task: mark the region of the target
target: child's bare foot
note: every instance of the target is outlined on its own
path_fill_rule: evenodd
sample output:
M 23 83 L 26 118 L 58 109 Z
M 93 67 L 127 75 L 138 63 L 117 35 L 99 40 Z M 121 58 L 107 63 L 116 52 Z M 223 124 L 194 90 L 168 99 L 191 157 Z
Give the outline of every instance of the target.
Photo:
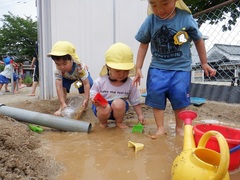
M 35 94 L 33 92 L 32 94 L 28 94 L 28 96 L 35 96 Z
M 19 86 L 19 89 L 26 87 L 26 85 L 23 85 L 23 84 Z
M 122 123 L 116 123 L 116 126 L 122 129 L 125 129 L 130 128 L 128 126 Z
M 99 127 L 102 128 L 107 128 L 109 126 L 106 124 L 101 124 L 100 122 Z
M 181 135 L 179 136 L 184 136 L 184 129 L 180 127 L 176 127 L 176 134 Z
M 156 139 L 165 133 L 164 131 L 164 127 L 161 127 L 160 129 L 159 127 L 154 135 L 149 135 L 150 138 L 155 139 Z
M 14 94 L 19 94 L 19 92 L 15 90 L 14 89 Z

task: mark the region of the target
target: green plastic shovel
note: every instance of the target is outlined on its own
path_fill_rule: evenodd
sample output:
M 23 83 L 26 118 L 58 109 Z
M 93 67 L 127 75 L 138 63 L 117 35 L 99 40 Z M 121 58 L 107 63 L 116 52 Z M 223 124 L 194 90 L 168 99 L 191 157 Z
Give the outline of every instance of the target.
M 144 128 L 144 127 L 141 123 L 137 123 L 139 124 L 134 125 L 132 129 L 132 133 L 138 132 L 136 133 L 142 133 Z
M 37 126 L 29 124 L 28 125 L 28 126 L 32 131 L 40 133 L 41 132 L 43 132 L 43 128 L 39 127 L 41 126 Z

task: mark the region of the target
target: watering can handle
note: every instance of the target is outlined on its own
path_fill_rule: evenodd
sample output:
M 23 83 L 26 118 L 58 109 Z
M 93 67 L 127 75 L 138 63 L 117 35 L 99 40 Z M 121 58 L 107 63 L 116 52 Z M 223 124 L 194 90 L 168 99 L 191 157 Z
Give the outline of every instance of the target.
M 216 173 L 214 177 L 211 178 L 215 180 L 220 179 L 222 179 L 226 174 L 228 170 L 229 164 L 230 155 L 229 150 L 228 144 L 226 140 L 222 134 L 216 131 L 211 130 L 211 131 L 206 132 L 201 138 L 198 144 L 198 147 L 204 148 L 206 145 L 209 139 L 213 136 L 214 136 L 217 138 L 220 149 L 220 161 L 217 172 Z

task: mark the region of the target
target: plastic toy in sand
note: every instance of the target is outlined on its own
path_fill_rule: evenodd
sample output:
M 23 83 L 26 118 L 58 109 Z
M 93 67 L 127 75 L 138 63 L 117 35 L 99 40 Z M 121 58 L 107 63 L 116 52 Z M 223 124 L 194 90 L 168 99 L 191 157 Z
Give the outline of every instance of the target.
M 135 153 L 136 153 L 144 148 L 144 144 L 140 143 L 136 143 L 131 141 L 128 141 L 128 147 L 132 148 L 133 146 Z
M 79 120 L 82 114 L 84 109 L 83 108 L 82 106 L 83 98 L 79 96 L 76 96 L 72 97 L 69 101 L 69 103 L 68 103 L 66 108 L 62 111 L 61 115 L 64 117 L 71 118 L 71 119 L 75 119 Z
M 141 123 L 137 123 L 139 124 L 134 125 L 132 129 L 132 133 L 136 133 L 134 132 L 138 133 L 142 133 L 144 129 L 144 127 Z
M 103 107 L 105 108 L 108 104 L 108 101 L 101 95 L 102 94 L 98 92 L 95 96 L 94 99 L 96 101 Z
M 38 133 L 43 132 L 43 128 L 39 127 L 41 126 L 28 124 L 28 127 L 33 131 Z

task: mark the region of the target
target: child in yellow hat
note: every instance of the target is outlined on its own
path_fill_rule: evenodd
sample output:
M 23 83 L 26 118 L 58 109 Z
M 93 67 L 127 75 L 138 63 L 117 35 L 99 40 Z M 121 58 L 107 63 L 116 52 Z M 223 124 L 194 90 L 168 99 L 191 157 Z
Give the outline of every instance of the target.
M 133 60 L 133 54 L 130 48 L 126 45 L 122 43 L 117 43 L 110 46 L 105 55 L 105 64 L 102 69 L 100 73 L 100 77 L 94 81 L 93 85 L 90 91 L 90 97 L 92 101 L 92 109 L 94 113 L 98 119 L 100 123 L 101 128 L 108 127 L 107 123 L 108 119 L 115 120 L 117 127 L 122 128 L 128 128 L 127 124 L 123 124 L 124 115 L 128 111 L 129 103 L 132 105 L 138 117 L 138 121 L 142 124 L 145 124 L 145 122 L 141 107 L 142 100 L 138 89 L 132 85 L 132 79 L 128 76 L 134 75 L 135 71 Z M 101 106 L 100 102 L 94 98 L 98 92 L 107 100 L 107 106 Z
M 164 111 L 166 106 L 167 98 L 170 102 L 175 113 L 176 127 L 176 133 L 183 135 L 183 122 L 178 117 L 178 113 L 190 105 L 190 96 L 191 70 L 191 65 L 192 61 L 190 47 L 191 39 L 194 43 L 198 52 L 202 68 L 207 76 L 215 76 L 216 71 L 209 66 L 207 62 L 206 52 L 203 39 L 196 22 L 193 18 L 189 9 L 182 0 L 149 0 L 148 16 L 136 34 L 135 39 L 140 42 L 137 58 L 136 69 L 137 67 L 137 72 L 133 82 L 137 86 L 140 82 L 142 75 L 141 69 L 150 43 L 152 56 L 147 78 L 147 94 L 145 104 L 152 107 L 157 127 L 157 132 L 150 137 L 156 138 L 163 134 L 164 134 Z
M 67 95 L 70 91 L 71 84 L 75 83 L 74 84 L 77 89 L 78 89 L 79 93 L 84 93 L 85 97 L 84 101 L 83 102 L 83 107 L 85 108 L 88 106 L 89 96 L 90 89 L 93 83 L 93 81 L 87 69 L 87 67 L 84 63 L 80 62 L 80 60 L 77 54 L 76 55 L 76 50 L 73 44 L 67 41 L 57 41 L 53 46 L 51 51 L 47 56 L 52 58 L 55 63 L 56 67 L 57 70 L 55 71 L 56 87 L 58 98 L 60 102 L 60 108 L 53 115 L 60 116 L 63 109 L 67 107 L 66 100 Z

